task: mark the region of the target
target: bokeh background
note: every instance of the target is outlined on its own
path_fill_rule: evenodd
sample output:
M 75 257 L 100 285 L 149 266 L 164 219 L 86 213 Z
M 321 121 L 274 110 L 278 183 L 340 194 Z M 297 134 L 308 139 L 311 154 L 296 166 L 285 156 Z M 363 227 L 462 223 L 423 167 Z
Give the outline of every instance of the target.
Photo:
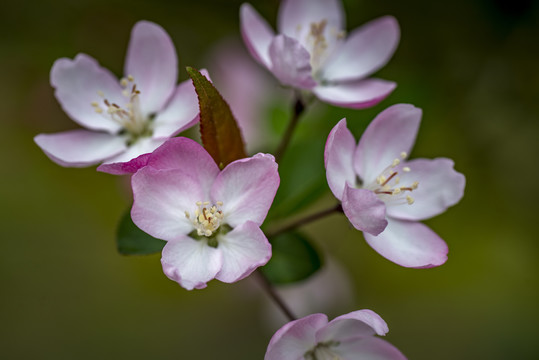
M 157 22 L 169 32 L 178 50 L 181 80 L 188 78 L 182 66 L 208 67 L 210 74 L 225 57 L 215 48 L 225 38 L 232 42 L 239 37 L 238 12 L 241 0 L 166 1 L 70 0 L 17 1 L 8 0 L 0 2 L 0 147 L 2 154 L 0 197 L 0 358 L 14 359 L 261 359 L 278 320 L 269 310 L 260 289 L 250 278 L 232 286 L 213 281 L 205 290 L 187 292 L 162 274 L 158 255 L 130 258 L 117 254 L 115 246 L 116 223 L 130 203 L 128 180 L 86 169 L 65 169 L 49 161 L 32 140 L 36 134 L 76 128 L 75 124 L 61 111 L 47 77 L 54 60 L 83 52 L 94 56 L 101 64 L 121 76 L 130 29 L 137 20 L 145 19 Z M 393 59 L 376 76 L 398 82 L 397 90 L 377 107 L 357 112 L 318 104 L 303 117 L 296 143 L 311 144 L 312 160 L 322 161 L 323 145 L 330 128 L 345 116 L 357 137 L 376 114 L 393 103 L 408 102 L 424 109 L 424 119 L 412 157 L 450 156 L 468 180 L 464 200 L 444 214 L 426 222 L 450 244 L 449 262 L 437 269 L 407 270 L 387 261 L 372 250 L 342 216 L 334 215 L 302 229 L 321 250 L 343 268 L 351 282 L 345 289 L 323 288 L 318 297 L 336 301 L 337 306 L 327 311 L 332 316 L 362 308 L 374 309 L 390 324 L 388 339 L 412 359 L 539 359 L 538 235 L 539 75 L 539 7 L 533 0 L 373 1 L 344 0 L 348 31 L 380 15 L 393 14 L 400 23 L 403 38 Z M 277 102 L 286 91 L 270 81 L 269 100 L 251 120 L 262 128 L 268 151 L 283 127 L 287 106 Z M 279 1 L 255 0 L 250 2 L 274 26 Z M 334 203 L 327 188 L 327 193 L 304 213 L 308 213 Z M 296 182 L 324 176 L 321 165 L 314 174 L 297 171 Z

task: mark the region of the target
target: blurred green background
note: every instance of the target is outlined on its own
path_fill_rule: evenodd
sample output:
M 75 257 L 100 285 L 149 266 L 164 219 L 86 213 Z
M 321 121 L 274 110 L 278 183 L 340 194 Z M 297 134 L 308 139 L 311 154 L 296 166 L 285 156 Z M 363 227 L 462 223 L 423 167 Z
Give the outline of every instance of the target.
M 57 104 L 47 77 L 55 59 L 83 52 L 94 56 L 104 66 L 121 76 L 131 26 L 141 18 L 157 22 L 170 33 L 179 54 L 181 80 L 188 78 L 183 66 L 210 67 L 209 51 L 224 37 L 239 37 L 238 12 L 241 1 L 231 0 L 169 1 L 69 0 L 19 1 L 8 0 L 0 2 L 0 103 L 2 108 L 0 214 L 0 285 L 0 358 L 9 359 L 261 359 L 276 325 L 268 325 L 260 289 L 250 279 L 230 286 L 213 280 L 205 290 L 187 292 L 162 274 L 158 255 L 143 257 L 118 256 L 115 247 L 115 224 L 130 203 L 128 180 L 86 169 L 65 169 L 50 161 L 31 140 L 36 134 L 77 128 Z M 329 313 L 333 316 L 361 308 L 374 309 L 390 324 L 388 339 L 412 359 L 539 359 L 537 323 L 539 319 L 537 204 L 539 137 L 539 11 L 537 2 L 492 0 L 466 1 L 392 0 L 366 1 L 344 0 L 348 31 L 373 18 L 391 13 L 400 23 L 403 38 L 393 59 L 376 76 L 398 82 L 397 90 L 374 109 L 354 111 L 319 105 L 304 117 L 297 140 L 312 139 L 314 160 L 322 161 L 323 143 L 331 127 L 344 115 L 357 137 L 376 114 L 393 103 L 408 102 L 424 109 L 423 122 L 412 157 L 451 157 L 468 180 L 464 200 L 444 214 L 426 222 L 447 241 L 450 251 L 448 263 L 439 268 L 427 270 L 404 269 L 382 258 L 364 242 L 360 233 L 350 228 L 344 217 L 335 215 L 304 228 L 318 246 L 349 271 L 354 297 L 352 303 Z M 274 26 L 279 1 L 251 1 L 255 8 Z M 335 203 L 327 188 L 327 195 L 306 212 Z M 270 115 L 280 131 L 279 118 L 284 116 L 278 107 Z M 299 171 L 296 180 L 308 175 Z

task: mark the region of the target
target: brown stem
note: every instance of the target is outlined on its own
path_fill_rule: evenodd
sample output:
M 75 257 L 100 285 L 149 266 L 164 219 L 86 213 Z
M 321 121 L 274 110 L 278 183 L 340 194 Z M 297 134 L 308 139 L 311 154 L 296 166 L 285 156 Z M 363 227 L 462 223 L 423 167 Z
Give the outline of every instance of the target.
M 292 116 L 289 122 L 288 126 L 278 147 L 275 152 L 275 156 L 276 162 L 279 162 L 284 154 L 289 144 L 292 137 L 294 131 L 299 121 L 301 114 L 305 111 L 305 106 L 303 102 L 299 96 L 297 96 L 295 102 Z
M 262 287 L 288 318 L 291 322 L 297 319 L 291 311 L 280 297 L 276 292 L 272 285 L 263 273 L 259 269 L 255 273 Z
M 268 238 L 270 238 L 281 234 L 319 219 L 329 215 L 335 212 L 342 212 L 342 206 L 340 203 L 328 209 L 323 210 L 317 213 L 312 214 L 298 220 L 284 227 L 273 232 L 267 232 L 266 234 Z

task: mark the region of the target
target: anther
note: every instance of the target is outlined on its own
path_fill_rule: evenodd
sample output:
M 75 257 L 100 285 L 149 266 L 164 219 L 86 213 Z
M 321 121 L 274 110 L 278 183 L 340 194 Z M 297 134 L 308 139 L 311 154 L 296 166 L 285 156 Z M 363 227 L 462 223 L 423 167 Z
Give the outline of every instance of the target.
M 127 78 L 128 81 L 130 82 L 134 82 L 134 77 L 132 75 L 128 75 Z
M 103 97 L 104 97 L 104 93 L 102 91 L 98 90 L 97 93 L 98 96 Z
M 410 168 L 406 166 L 405 168 L 404 166 L 402 170 L 405 172 L 409 172 L 412 170 Z
M 414 200 L 411 196 L 407 195 L 406 198 L 408 204 L 410 205 L 414 203 Z
M 407 157 L 407 153 L 403 151 L 403 152 L 400 153 L 401 158 L 404 159 Z
M 396 158 L 395 158 L 392 163 L 392 167 L 395 167 L 399 165 L 400 163 L 400 159 Z
M 128 84 L 128 80 L 126 78 L 122 78 L 120 81 L 120 85 L 125 88 L 125 86 L 126 88 Z

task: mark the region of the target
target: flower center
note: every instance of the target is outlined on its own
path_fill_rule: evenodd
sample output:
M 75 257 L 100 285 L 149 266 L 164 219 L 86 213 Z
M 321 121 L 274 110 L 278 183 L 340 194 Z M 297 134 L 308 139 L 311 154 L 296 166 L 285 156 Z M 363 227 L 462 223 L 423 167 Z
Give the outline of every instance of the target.
M 392 204 L 396 205 L 403 204 L 408 204 L 410 205 L 414 203 L 414 198 L 409 194 L 418 188 L 419 182 L 414 180 L 411 184 L 401 184 L 401 179 L 398 172 L 394 169 L 401 163 L 401 159 L 395 158 L 390 165 L 383 170 L 376 178 L 374 182 L 363 187 L 374 192 L 382 200 L 387 204 Z M 411 170 L 408 166 L 404 166 L 400 170 L 405 173 L 409 173 Z M 400 157 L 404 160 L 407 156 L 406 152 L 402 151 Z
M 198 200 L 193 216 L 187 211 L 185 211 L 186 218 L 194 225 L 197 235 L 200 236 L 210 237 L 219 229 L 224 217 L 221 207 L 223 204 L 220 200 L 210 206 L 210 202 L 208 201 L 203 202 Z
M 345 32 L 333 27 L 329 28 L 327 19 L 324 19 L 318 22 L 314 22 L 310 24 L 310 28 L 306 38 L 306 45 L 311 55 L 310 61 L 314 77 L 318 77 L 318 72 L 330 53 L 328 48 L 333 46 L 345 37 Z
M 107 99 L 102 91 L 98 91 L 98 94 L 103 100 L 104 107 L 97 101 L 90 103 L 96 112 L 103 115 L 122 126 L 124 132 L 129 135 L 128 144 L 131 144 L 141 137 L 151 136 L 152 132 L 151 125 L 151 119 L 144 116 L 140 108 L 140 92 L 137 88 L 134 77 L 130 75 L 120 80 L 120 84 L 123 89 L 122 94 L 127 99 L 127 103 L 123 107 L 115 103 L 112 103 Z
M 333 341 L 329 341 L 327 342 L 317 343 L 315 347 L 308 351 L 304 355 L 304 360 L 339 360 L 343 359 L 330 348 L 339 346 L 339 342 Z

